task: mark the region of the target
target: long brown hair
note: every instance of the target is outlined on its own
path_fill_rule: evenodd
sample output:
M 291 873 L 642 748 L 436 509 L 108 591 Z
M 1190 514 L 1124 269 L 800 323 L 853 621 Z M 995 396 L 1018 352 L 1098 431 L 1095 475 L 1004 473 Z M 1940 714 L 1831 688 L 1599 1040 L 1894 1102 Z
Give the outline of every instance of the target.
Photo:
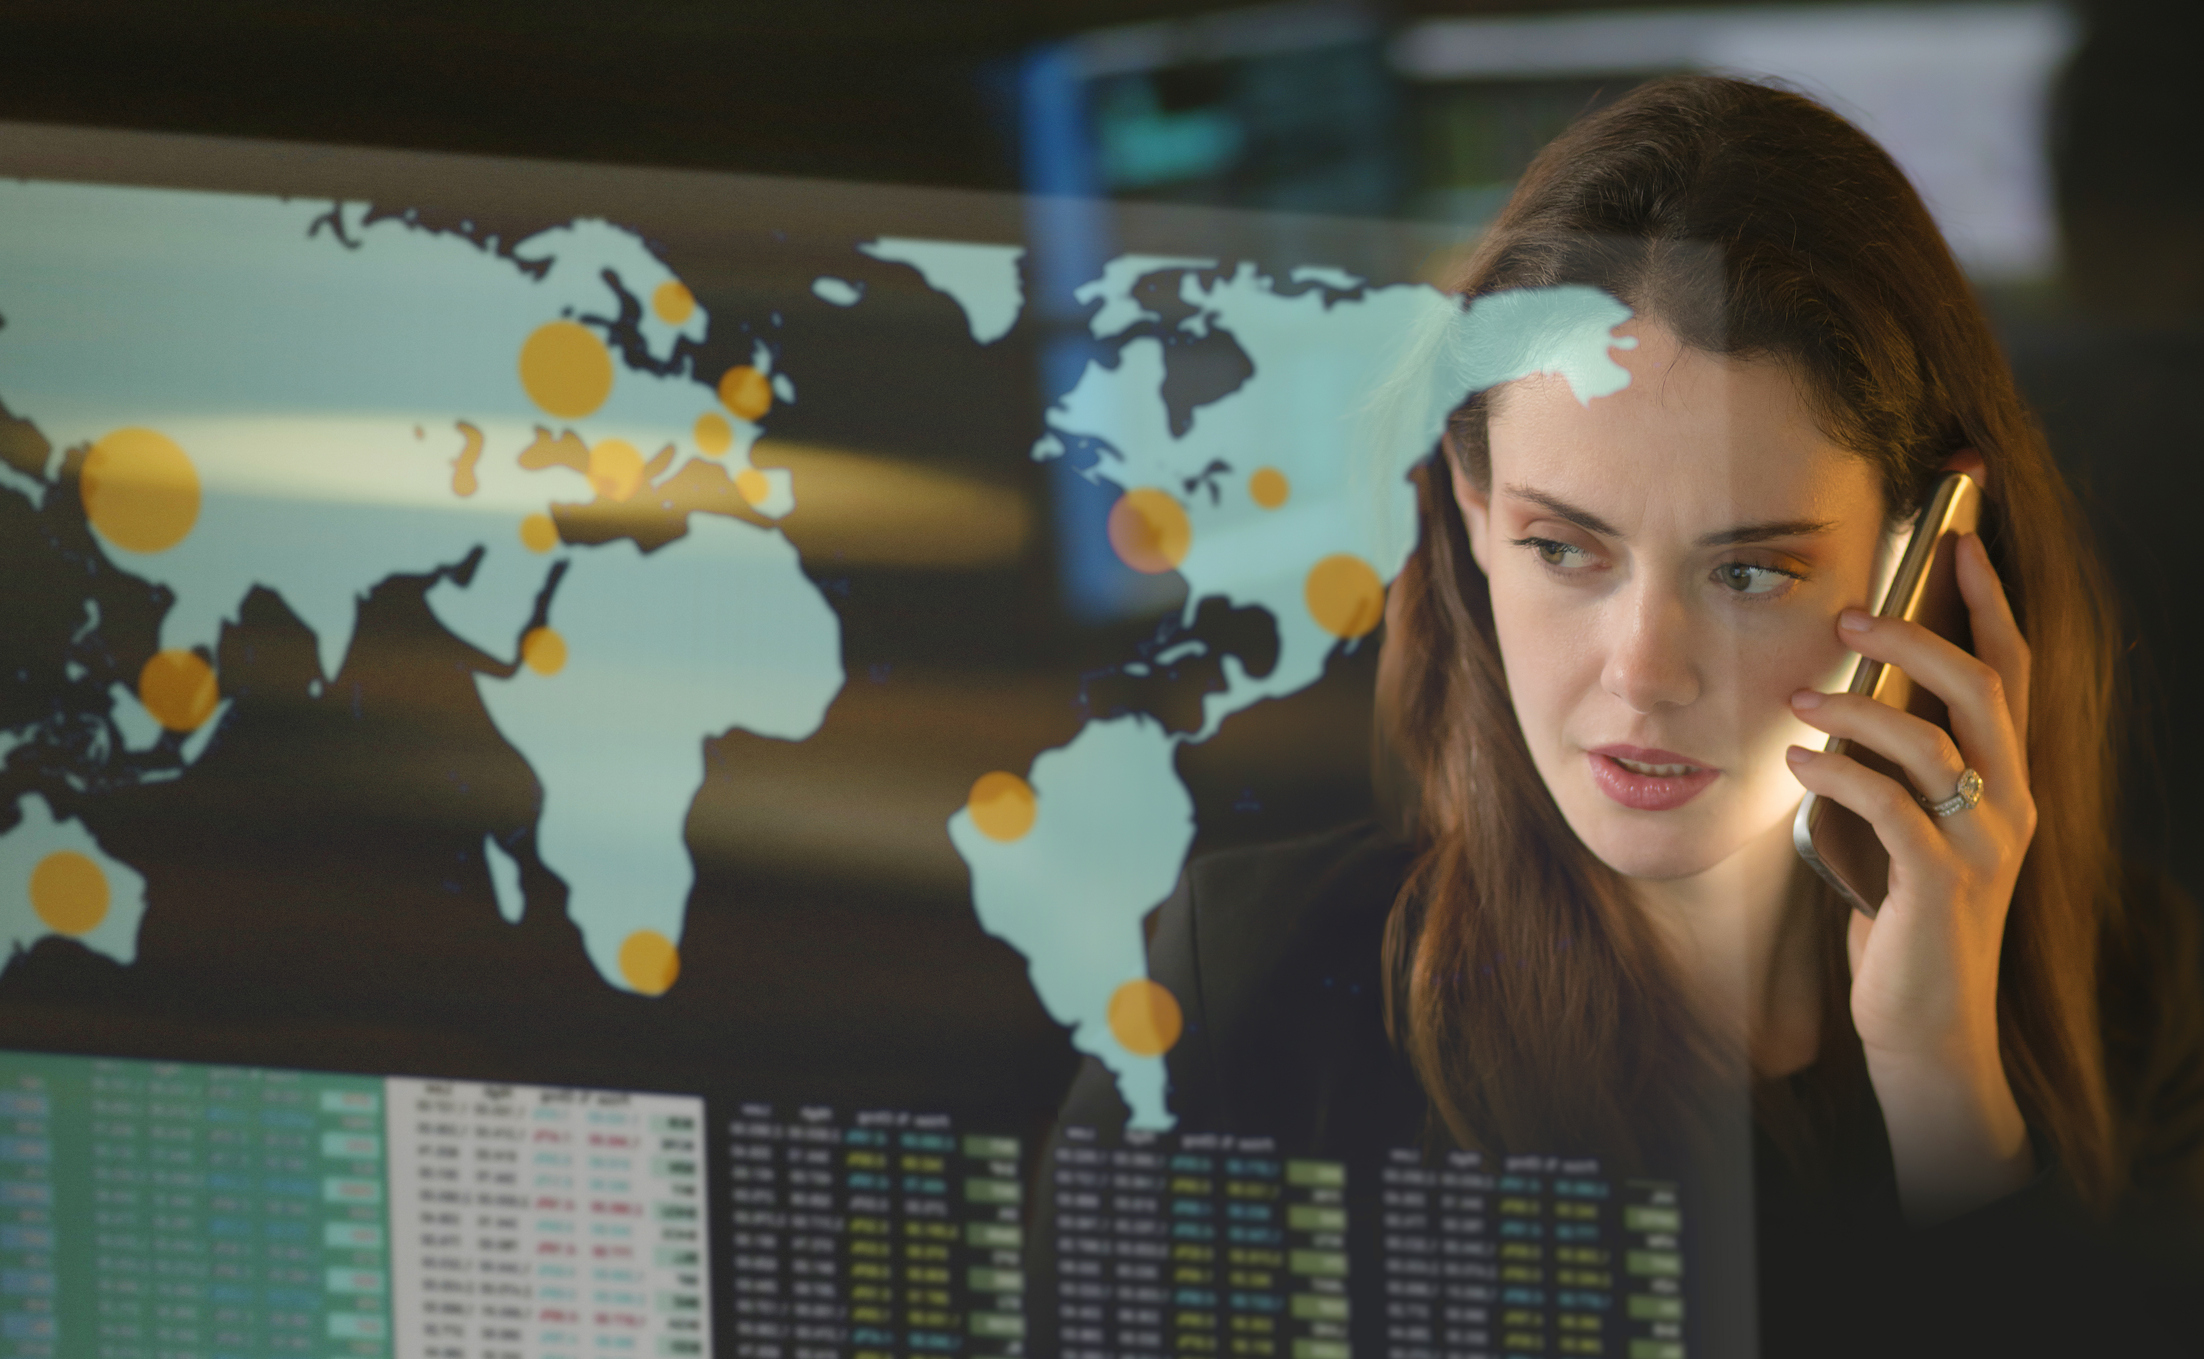
M 2006 924 L 1998 1005 L 2001 1053 L 2020 1108 L 2089 1199 L 2104 1203 L 2120 1182 L 2095 990 L 2100 930 L 2117 903 L 2113 828 L 2115 659 L 2107 588 L 2078 511 L 2017 391 L 1982 309 L 1916 192 L 1879 146 L 1824 106 L 1780 88 L 1717 77 L 1681 77 L 1647 84 L 1575 124 L 1536 159 L 1455 286 L 1465 299 L 1505 289 L 1576 282 L 1602 288 L 1705 352 L 1785 363 L 1829 436 L 1875 468 L 1893 521 L 1914 511 L 1949 455 L 1972 446 L 1986 461 L 1989 503 L 1983 535 L 2033 654 L 2028 755 L 2039 819 Z M 1389 1021 L 1453 1138 L 1492 1149 L 1599 1149 L 1627 1163 L 1670 1158 L 1691 1142 L 1709 1086 L 1742 1075 L 1742 1058 L 1705 1030 L 1623 882 L 1576 839 L 1538 774 L 1513 714 L 1484 581 L 1471 558 L 1451 478 L 1489 488 L 1485 402 L 1473 398 L 1450 422 L 1451 452 L 1419 469 L 1422 538 L 1396 586 L 1380 689 L 1386 729 L 1411 778 L 1417 860 L 1387 929 Z M 1824 1058 L 1858 1052 L 1842 1000 L 1842 908 L 1823 892 L 1833 970 Z

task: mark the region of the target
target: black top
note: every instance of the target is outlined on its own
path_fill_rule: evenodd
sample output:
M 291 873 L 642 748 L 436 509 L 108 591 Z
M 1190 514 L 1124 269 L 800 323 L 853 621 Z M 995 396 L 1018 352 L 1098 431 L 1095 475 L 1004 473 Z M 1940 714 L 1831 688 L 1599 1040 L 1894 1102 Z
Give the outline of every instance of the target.
M 2120 1107 L 2132 1111 L 2140 1190 L 2107 1227 L 2093 1226 L 2070 1200 L 2056 1165 L 2019 1193 L 1929 1230 L 1909 1230 L 1900 1218 L 1888 1144 L 1869 1090 L 1828 1143 L 1856 1150 L 1809 1183 L 1759 1130 L 1754 1133 L 1753 1188 L 1761 1350 L 1769 1356 L 1883 1353 L 2204 1354 L 2204 1236 L 2193 1197 L 2204 1182 L 2204 973 L 2194 909 L 2165 889 L 2131 897 L 2132 931 L 2108 946 L 2104 993 L 2109 1065 Z M 1382 931 L 1409 864 L 1409 852 L 1364 823 L 1306 840 L 1209 856 L 1193 865 L 1161 912 L 1150 946 L 1150 974 L 1181 1000 L 1185 1033 L 1166 1058 L 1172 1111 L 1183 1129 L 1272 1136 L 1295 1153 L 1362 1162 L 1391 1148 L 1430 1146 L 1435 1132 L 1418 1078 L 1385 1035 L 1381 986 Z M 1127 1117 L 1109 1072 L 1090 1059 L 1065 1104 L 1063 1123 L 1118 1128 Z

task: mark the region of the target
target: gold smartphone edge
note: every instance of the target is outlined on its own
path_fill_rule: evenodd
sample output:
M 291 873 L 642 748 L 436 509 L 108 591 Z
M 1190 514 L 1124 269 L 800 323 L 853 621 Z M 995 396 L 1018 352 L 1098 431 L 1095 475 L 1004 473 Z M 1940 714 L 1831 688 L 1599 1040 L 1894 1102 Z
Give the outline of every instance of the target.
M 1928 578 L 1927 563 L 1960 508 L 1964 492 L 1960 483 L 1973 484 L 1973 478 L 1955 471 L 1942 479 L 1911 537 L 1877 611 L 1877 617 L 1905 617 L 1916 608 Z M 1873 919 L 1879 912 L 1879 904 L 1870 904 L 1817 851 L 1813 839 L 1820 797 L 1808 791 L 1794 814 L 1793 849 L 1855 910 Z M 1862 657 L 1856 664 L 1846 693 L 1872 695 L 1879 686 L 1885 664 Z M 1846 753 L 1852 744 L 1845 738 L 1831 736 L 1824 746 L 1824 753 Z M 1904 600 L 1899 599 L 1901 588 L 1911 581 Z M 1933 515 L 1935 530 L 1925 532 Z

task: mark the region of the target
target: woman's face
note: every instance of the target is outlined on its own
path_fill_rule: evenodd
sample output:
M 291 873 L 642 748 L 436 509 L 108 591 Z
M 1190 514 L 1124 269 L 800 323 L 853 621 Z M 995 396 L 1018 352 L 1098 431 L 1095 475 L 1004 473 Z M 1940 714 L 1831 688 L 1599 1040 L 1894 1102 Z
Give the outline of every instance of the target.
M 1789 820 L 1802 793 L 1783 756 L 1790 743 L 1819 748 L 1822 736 L 1793 717 L 1788 699 L 1800 687 L 1838 688 L 1853 657 L 1839 642 L 1834 618 L 1845 607 L 1867 607 L 1884 544 L 1882 495 L 1870 466 L 1823 436 L 1787 370 L 1773 361 L 1737 362 L 1686 348 L 1656 321 L 1638 320 L 1617 329 L 1640 343 L 1613 354 L 1633 375 L 1625 390 L 1581 405 L 1560 377 L 1524 378 L 1498 393 L 1490 416 L 1491 490 L 1482 493 L 1455 478 L 1473 552 L 1489 581 L 1497 635 L 1518 721 L 1537 767 L 1575 833 L 1604 862 L 1626 876 L 1667 880 L 1703 872 Z

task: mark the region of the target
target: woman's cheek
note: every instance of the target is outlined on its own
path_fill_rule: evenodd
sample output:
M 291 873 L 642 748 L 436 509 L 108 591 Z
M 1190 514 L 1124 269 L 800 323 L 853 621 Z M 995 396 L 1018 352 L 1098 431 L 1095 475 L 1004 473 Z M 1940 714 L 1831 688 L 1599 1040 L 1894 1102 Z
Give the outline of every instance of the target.
M 1550 778 L 1556 772 L 1547 766 L 1558 756 L 1569 717 L 1597 687 L 1601 661 L 1589 641 L 1594 629 L 1566 597 L 1557 599 L 1543 581 L 1511 582 L 1517 588 L 1504 591 L 1496 580 L 1493 597 L 1495 629 L 1518 722 L 1535 758 Z
M 1791 744 L 1819 750 L 1827 736 L 1798 718 L 1789 697 L 1803 687 L 1828 692 L 1843 688 L 1855 658 L 1835 640 L 1835 622 L 1818 616 L 1801 622 L 1795 635 L 1778 644 L 1769 664 L 1754 669 L 1761 678 L 1754 685 L 1752 706 L 1759 718 L 1750 727 L 1758 733 L 1751 753 L 1760 767 L 1781 776 L 1777 781 L 1789 795 L 1798 792 L 1782 753 Z

